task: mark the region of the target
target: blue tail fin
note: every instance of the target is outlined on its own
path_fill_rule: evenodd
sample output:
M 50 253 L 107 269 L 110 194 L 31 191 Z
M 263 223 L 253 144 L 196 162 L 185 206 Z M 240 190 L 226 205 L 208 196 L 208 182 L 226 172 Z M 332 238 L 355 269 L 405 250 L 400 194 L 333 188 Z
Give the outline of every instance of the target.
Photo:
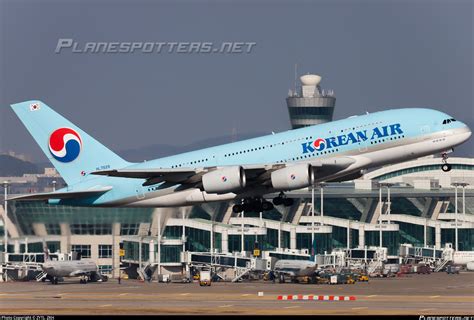
M 89 179 L 89 174 L 93 171 L 118 168 L 122 168 L 130 164 L 69 121 L 42 102 L 33 100 L 35 101 L 27 101 L 11 105 L 14 111 L 23 123 L 40 147 L 44 153 L 55 167 L 68 185 L 78 183 Z M 95 176 L 90 176 L 90 178 L 95 178 Z

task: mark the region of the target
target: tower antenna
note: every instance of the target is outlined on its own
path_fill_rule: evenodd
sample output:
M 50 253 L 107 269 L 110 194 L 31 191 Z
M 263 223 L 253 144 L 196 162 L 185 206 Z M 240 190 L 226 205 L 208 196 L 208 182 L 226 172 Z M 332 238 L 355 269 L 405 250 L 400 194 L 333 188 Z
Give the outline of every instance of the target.
M 297 63 L 295 63 L 294 72 L 294 94 L 296 94 L 297 80 Z

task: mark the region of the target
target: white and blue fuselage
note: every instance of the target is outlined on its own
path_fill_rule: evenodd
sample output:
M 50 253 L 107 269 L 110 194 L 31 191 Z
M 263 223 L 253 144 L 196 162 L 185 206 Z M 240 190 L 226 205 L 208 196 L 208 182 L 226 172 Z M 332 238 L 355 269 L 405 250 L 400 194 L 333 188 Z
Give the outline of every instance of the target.
M 465 124 L 442 112 L 426 108 L 406 108 L 387 110 L 279 133 L 184 153 L 141 163 L 129 163 L 113 155 L 107 157 L 107 152 L 112 152 L 101 145 L 105 151 L 95 150 L 101 154 L 85 156 L 83 163 L 77 162 L 74 166 L 75 173 L 67 164 L 57 163 L 56 159 L 49 157 L 69 185 L 59 192 L 71 192 L 90 189 L 99 186 L 109 186 L 110 190 L 94 197 L 63 199 L 49 199 L 50 203 L 93 206 L 141 206 L 152 207 L 190 205 L 200 202 L 230 200 L 254 195 L 261 196 L 278 190 L 265 175 L 265 171 L 273 171 L 277 169 L 305 164 L 315 165 L 314 179 L 310 182 L 328 181 L 351 175 L 361 170 L 447 151 L 469 139 L 471 131 Z M 200 173 L 234 166 L 241 166 L 248 172 L 254 168 L 259 168 L 263 170 L 252 186 L 229 192 L 210 193 L 203 189 L 198 177 Z M 150 170 L 166 171 L 167 179 L 154 183 L 146 177 L 134 176 L 100 176 L 91 173 L 119 169 L 129 172 L 146 172 Z M 81 152 L 86 153 L 87 148 L 99 143 L 92 138 L 89 144 L 87 134 L 72 124 L 59 122 L 47 130 L 51 131 L 59 126 L 71 127 L 81 135 Z M 31 115 L 38 116 L 35 112 L 23 113 L 16 111 L 25 104 L 32 105 L 30 101 L 12 106 L 37 141 L 34 130 L 24 118 Z M 194 170 L 196 174 L 183 182 L 175 177 L 188 170 Z M 338 167 L 333 164 L 340 160 L 345 161 L 350 160 L 346 166 Z M 62 118 L 44 104 L 43 108 Z M 47 147 L 42 148 L 48 156 Z

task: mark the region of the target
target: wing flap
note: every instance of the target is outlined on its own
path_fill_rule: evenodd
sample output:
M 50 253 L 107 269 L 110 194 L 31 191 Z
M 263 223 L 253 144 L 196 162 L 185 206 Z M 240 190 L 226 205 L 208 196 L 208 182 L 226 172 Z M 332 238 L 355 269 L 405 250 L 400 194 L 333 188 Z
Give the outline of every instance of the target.
M 112 189 L 112 187 L 108 186 L 107 187 L 103 187 L 87 190 L 76 191 L 64 192 L 56 192 L 40 193 L 24 195 L 11 198 L 7 199 L 9 200 L 22 201 L 37 200 L 60 199 L 82 198 L 96 196 L 100 195 Z

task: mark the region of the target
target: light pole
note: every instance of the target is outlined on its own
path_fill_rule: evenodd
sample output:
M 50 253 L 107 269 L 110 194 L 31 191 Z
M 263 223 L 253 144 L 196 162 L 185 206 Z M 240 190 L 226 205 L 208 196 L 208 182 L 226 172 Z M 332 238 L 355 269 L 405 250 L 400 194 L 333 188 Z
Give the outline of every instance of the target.
M 52 182 L 53 188 L 53 192 L 57 191 L 56 190 L 56 182 L 57 184 L 56 180 L 53 180 Z
M 242 217 L 241 224 L 241 252 L 243 257 L 245 254 L 245 249 L 244 244 L 245 246 L 244 239 L 244 208 L 243 203 L 244 205 L 244 200 L 242 200 L 242 206 L 241 219 Z
M 384 185 L 387 189 L 387 221 L 389 225 L 390 223 L 391 205 L 391 198 L 390 187 L 394 185 L 393 183 L 385 182 L 380 182 L 379 184 L 381 189 Z M 380 194 L 380 198 L 381 200 L 381 196 Z M 381 191 L 380 192 L 381 194 Z
M 455 182 L 450 185 L 454 186 L 455 190 L 455 250 L 458 251 L 458 194 L 457 189 L 458 187 L 462 187 L 463 193 L 463 216 L 464 218 L 465 210 L 465 188 L 468 184 L 469 183 L 461 182 Z
M 183 222 L 182 231 L 182 238 L 181 236 L 182 242 L 182 248 L 183 258 L 186 250 L 186 226 L 185 215 L 186 215 L 185 211 L 185 207 L 182 207 L 182 224 Z
M 314 192 L 314 181 L 311 187 L 312 189 L 312 199 L 311 212 L 312 220 L 311 224 L 312 228 L 311 237 L 311 243 L 312 249 L 313 251 L 314 245 L 314 229 L 315 225 L 314 216 L 314 197 L 315 199 Z
M 4 187 L 4 262 L 6 265 L 8 254 L 8 229 L 7 225 L 8 211 L 8 204 L 7 200 L 8 194 L 8 186 L 9 182 L 8 181 L 4 181 L 3 183 Z M 5 278 L 5 282 L 7 282 L 8 277 L 6 274 Z
M 381 221 L 383 208 L 382 199 L 382 185 L 383 184 L 379 183 L 379 217 L 378 221 L 379 225 L 379 247 L 382 248 L 382 243 L 383 245 L 382 238 L 382 228 Z
M 211 215 L 211 223 L 210 238 L 210 242 L 211 260 L 211 270 L 212 268 L 213 262 L 214 244 L 214 230 L 213 215 Z
M 321 215 L 321 225 L 324 225 L 323 218 L 324 220 L 324 183 L 320 183 L 320 187 L 321 207 L 320 211 Z

